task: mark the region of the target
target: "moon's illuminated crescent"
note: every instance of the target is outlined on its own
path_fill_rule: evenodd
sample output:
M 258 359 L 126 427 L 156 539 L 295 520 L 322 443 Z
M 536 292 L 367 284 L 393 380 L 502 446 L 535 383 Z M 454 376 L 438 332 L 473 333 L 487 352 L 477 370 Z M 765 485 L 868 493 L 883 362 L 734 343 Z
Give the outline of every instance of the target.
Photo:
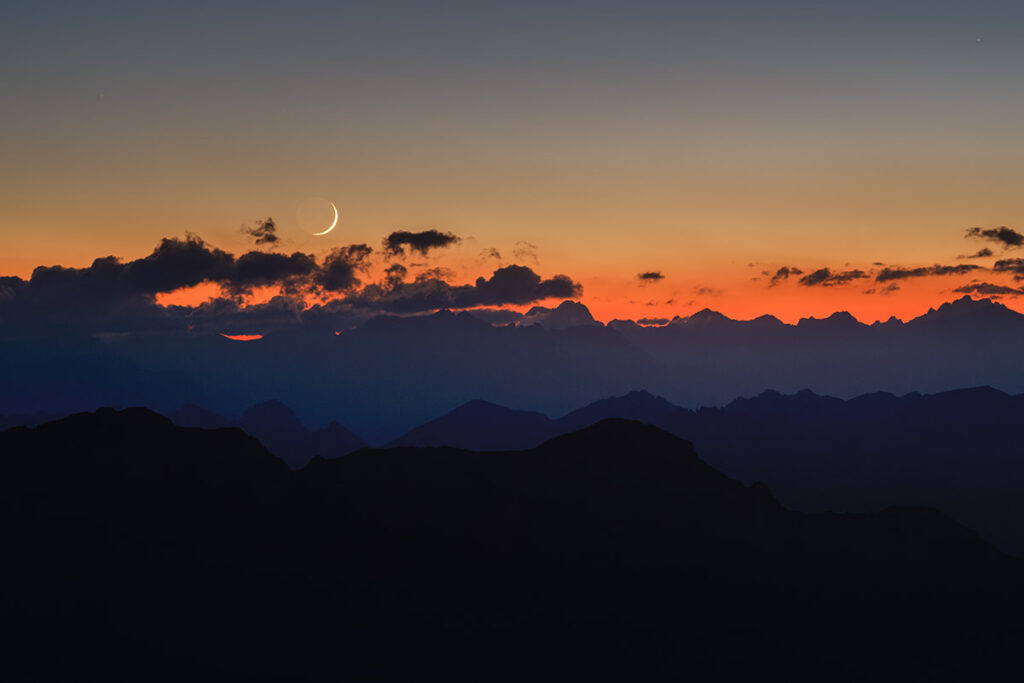
M 339 213 L 337 207 L 331 201 L 330 203 L 334 212 L 334 217 L 333 221 L 330 226 L 321 232 L 313 233 L 314 236 L 321 236 L 327 234 L 333 230 L 337 223 L 339 218 Z

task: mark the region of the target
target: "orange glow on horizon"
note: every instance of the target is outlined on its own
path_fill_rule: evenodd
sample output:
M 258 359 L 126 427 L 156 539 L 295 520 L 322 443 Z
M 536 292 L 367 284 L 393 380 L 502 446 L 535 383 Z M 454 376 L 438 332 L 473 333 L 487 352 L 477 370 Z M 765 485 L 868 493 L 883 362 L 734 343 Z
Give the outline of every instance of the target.
M 258 334 L 248 334 L 230 335 L 221 333 L 221 336 L 227 339 L 234 341 L 252 341 L 262 339 L 264 335 Z

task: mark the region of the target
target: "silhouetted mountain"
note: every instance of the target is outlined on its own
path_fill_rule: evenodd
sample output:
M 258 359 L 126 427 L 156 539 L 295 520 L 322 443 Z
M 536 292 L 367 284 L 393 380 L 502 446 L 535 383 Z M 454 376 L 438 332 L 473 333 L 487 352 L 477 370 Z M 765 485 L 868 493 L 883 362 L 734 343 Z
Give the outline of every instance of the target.
M 634 391 L 622 396 L 603 399 L 571 412 L 556 421 L 554 427 L 558 434 L 577 430 L 608 418 L 624 418 L 653 424 L 680 408 L 659 396 L 655 396 L 646 391 Z
M 244 412 L 239 420 L 238 426 L 248 433 L 258 438 L 271 450 L 287 461 L 290 459 L 284 454 L 290 455 L 308 436 L 308 431 L 296 415 L 280 401 L 270 400 L 253 405 Z
M 806 389 L 790 396 L 769 390 L 753 398 L 738 398 L 722 408 L 683 409 L 643 391 L 595 402 L 556 420 L 489 404 L 478 412 L 457 410 L 405 435 L 395 444 L 423 446 L 455 445 L 476 450 L 503 450 L 536 446 L 548 437 L 582 428 L 610 416 L 650 422 L 695 443 L 709 463 L 744 482 L 765 481 L 786 504 L 805 511 L 864 511 L 904 502 L 938 508 L 981 532 L 1006 551 L 1024 556 L 1024 503 L 1018 493 L 1024 490 L 1024 450 L 1018 430 L 1024 419 L 1024 395 L 1012 396 L 988 387 L 924 395 L 915 392 L 899 397 L 882 391 L 847 400 L 817 395 Z
M 168 415 L 179 426 L 209 429 L 236 427 L 257 438 L 269 449 L 293 468 L 302 467 L 314 456 L 338 457 L 367 446 L 365 442 L 335 420 L 324 429 L 309 431 L 289 407 L 278 401 L 273 400 L 255 404 L 248 408 L 237 421 L 190 404 Z
M 412 430 L 389 445 L 394 446 L 446 446 L 482 451 L 523 449 L 533 447 L 553 435 L 552 422 L 547 416 L 535 412 L 514 410 L 483 401 L 475 400 L 462 405 L 451 412 Z
M 554 310 L 536 311 L 519 325 L 496 327 L 480 318 L 511 322 L 520 314 L 491 308 L 488 312 L 371 318 L 355 328 L 332 327 L 330 311 L 321 311 L 312 322 L 282 328 L 257 341 L 237 342 L 215 335 L 175 333 L 18 341 L 7 337 L 0 345 L 0 412 L 64 414 L 101 405 L 146 405 L 165 413 L 189 402 L 226 415 L 239 415 L 256 397 L 273 397 L 286 403 L 305 424 L 323 424 L 332 419 L 358 427 L 361 437 L 384 444 L 441 413 L 475 399 L 559 415 L 599 398 L 642 388 L 680 406 L 722 405 L 738 396 L 751 396 L 771 388 L 788 394 L 802 389 L 845 398 L 876 391 L 934 393 L 967 386 L 989 385 L 1008 392 L 1024 392 L 1024 365 L 1016 359 L 1024 342 L 1024 316 L 992 301 L 963 298 L 911 321 L 864 325 L 844 313 L 788 325 L 768 315 L 741 322 L 707 309 L 660 327 L 617 321 L 606 327 L 590 323 L 591 315 L 579 302 L 564 302 Z
M 33 429 L 18 428 L 0 434 L 0 505 L 7 556 L 1 567 L 6 677 L 18 680 L 179 680 L 502 680 L 630 677 L 645 680 L 753 677 L 798 680 L 980 680 L 1019 668 L 1024 569 L 951 520 L 927 509 L 895 508 L 864 515 L 812 515 L 789 512 L 761 485 L 745 486 L 700 461 L 689 443 L 637 422 L 610 420 L 521 452 L 480 454 L 448 448 L 363 450 L 335 460 L 314 459 L 304 470 L 292 471 L 239 430 L 187 430 L 143 409 L 78 415 Z
M 514 410 L 479 400 L 471 401 L 440 417 L 415 428 L 390 444 L 392 446 L 448 446 L 479 451 L 510 450 L 532 448 L 555 436 L 587 427 L 607 418 L 621 418 L 653 423 L 680 408 L 660 397 L 656 397 L 645 391 L 634 391 L 625 395 L 599 400 L 555 420 L 538 412 Z
M 526 321 L 535 321 L 547 329 L 556 330 L 567 329 L 572 327 L 592 325 L 602 325 L 594 319 L 588 308 L 583 304 L 573 301 L 563 301 L 556 308 L 551 309 L 538 306 L 533 307 L 526 315 Z
M 768 391 L 752 399 L 738 399 L 721 409 L 680 410 L 656 423 L 664 429 L 693 441 L 710 464 L 743 481 L 765 481 L 785 504 L 801 510 L 863 511 L 899 503 L 936 507 L 975 529 L 1007 551 L 1024 556 L 1024 452 L 1019 429 L 1024 420 L 1024 395 L 1011 396 L 988 387 L 925 395 L 913 393 L 900 397 L 885 393 L 868 394 L 846 401 L 803 391 L 791 396 Z
M 167 415 L 175 424 L 185 427 L 193 427 L 205 429 L 216 429 L 237 426 L 236 421 L 193 404 L 186 404 L 176 411 L 171 412 Z
M 908 325 L 922 329 L 929 329 L 962 334 L 975 334 L 982 330 L 1021 330 L 1024 326 L 1024 316 L 990 299 L 973 300 L 966 295 L 957 300 L 940 305 L 938 309 L 931 309 L 924 315 L 909 321 Z

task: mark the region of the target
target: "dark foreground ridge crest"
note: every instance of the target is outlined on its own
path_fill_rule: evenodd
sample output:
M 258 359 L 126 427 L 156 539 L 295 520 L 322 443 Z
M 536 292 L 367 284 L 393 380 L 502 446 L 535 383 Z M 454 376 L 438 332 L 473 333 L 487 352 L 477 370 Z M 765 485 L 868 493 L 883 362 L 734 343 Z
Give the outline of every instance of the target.
M 238 429 L 184 429 L 147 410 L 104 410 L 0 434 L 0 485 L 9 553 L 3 572 L 12 675 L 87 680 L 152 679 L 336 680 L 341 678 L 478 680 L 638 675 L 648 680 L 775 673 L 809 679 L 842 669 L 853 678 L 941 678 L 985 675 L 1018 664 L 1023 577 L 1018 564 L 939 512 L 895 507 L 871 514 L 811 515 L 787 511 L 762 485 L 744 486 L 701 461 L 690 444 L 649 425 L 610 419 L 526 451 L 478 453 L 448 448 L 364 449 L 294 471 Z

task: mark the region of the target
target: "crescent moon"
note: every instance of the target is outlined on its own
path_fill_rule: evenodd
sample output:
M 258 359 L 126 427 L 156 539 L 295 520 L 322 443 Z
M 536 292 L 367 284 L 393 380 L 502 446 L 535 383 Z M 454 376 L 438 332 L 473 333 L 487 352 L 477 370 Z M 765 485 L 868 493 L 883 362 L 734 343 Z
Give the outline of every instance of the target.
M 327 234 L 332 231 L 335 227 L 338 221 L 339 217 L 339 213 L 337 207 L 332 203 L 334 202 L 329 202 L 331 205 L 334 212 L 334 217 L 333 221 L 330 226 L 321 232 L 313 233 L 314 236 L 322 236 Z

